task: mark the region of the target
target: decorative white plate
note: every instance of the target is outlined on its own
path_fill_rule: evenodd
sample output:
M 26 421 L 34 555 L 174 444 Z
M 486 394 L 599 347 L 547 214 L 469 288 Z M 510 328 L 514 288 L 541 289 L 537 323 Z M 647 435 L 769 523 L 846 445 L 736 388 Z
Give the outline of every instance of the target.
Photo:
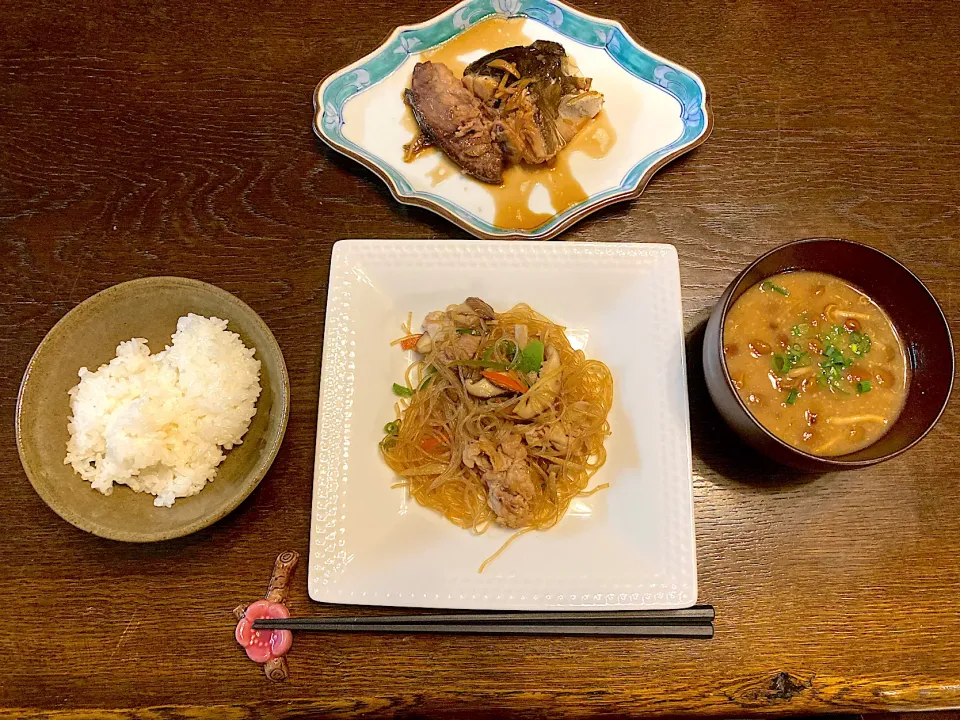
M 309 571 L 309 595 L 323 602 L 476 609 L 677 608 L 694 605 L 697 595 L 690 442 L 678 260 L 673 246 L 652 244 L 480 242 L 476 241 L 350 240 L 336 243 L 331 264 L 321 378 Z M 394 418 L 392 384 L 400 379 L 412 356 L 390 345 L 411 310 L 418 324 L 427 312 L 461 300 L 468 295 L 478 295 L 500 310 L 524 301 L 567 328 L 568 337 L 611 368 L 616 383 L 607 461 L 593 483 L 610 482 L 610 488 L 574 502 L 557 527 L 521 536 L 480 575 L 477 569 L 511 534 L 496 526 L 479 536 L 459 528 L 391 486 L 397 479 L 377 452 L 384 424 Z
M 712 129 L 708 94 L 701 79 L 691 71 L 640 46 L 618 22 L 592 17 L 557 0 L 465 0 L 427 22 L 397 28 L 375 51 L 324 79 L 314 93 L 314 132 L 328 145 L 367 166 L 384 180 L 398 201 L 431 209 L 479 237 L 540 239 L 551 238 L 599 207 L 638 196 L 654 173 L 669 161 L 703 143 Z M 601 158 L 592 158 L 574 147 L 568 147 L 570 172 L 582 187 L 587 198 L 566 208 L 555 208 L 544 186 L 529 194 L 528 208 L 547 217 L 543 224 L 525 231 L 497 225 L 496 202 L 490 187 L 459 172 L 440 152 L 426 153 L 410 163 L 403 162 L 403 146 L 415 136 L 412 116 L 402 99 L 402 90 L 409 86 L 413 68 L 431 50 L 456 38 L 477 24 L 491 18 L 518 18 L 528 42 L 538 39 L 559 41 L 605 98 L 604 113 L 616 138 L 613 147 Z M 469 61 L 481 56 L 483 51 L 471 53 Z M 485 51 L 516 43 L 504 42 Z

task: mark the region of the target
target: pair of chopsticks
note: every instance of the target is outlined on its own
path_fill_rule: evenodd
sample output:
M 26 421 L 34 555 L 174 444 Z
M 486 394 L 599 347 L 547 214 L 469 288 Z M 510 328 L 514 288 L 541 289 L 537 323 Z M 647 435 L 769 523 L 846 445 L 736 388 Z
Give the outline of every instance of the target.
M 296 631 L 331 632 L 471 634 L 508 635 L 575 635 L 598 636 L 712 638 L 714 633 L 713 622 L 716 613 L 711 605 L 700 605 L 680 610 L 556 612 L 507 612 L 362 616 L 343 616 L 255 620 L 254 630 L 278 629 Z

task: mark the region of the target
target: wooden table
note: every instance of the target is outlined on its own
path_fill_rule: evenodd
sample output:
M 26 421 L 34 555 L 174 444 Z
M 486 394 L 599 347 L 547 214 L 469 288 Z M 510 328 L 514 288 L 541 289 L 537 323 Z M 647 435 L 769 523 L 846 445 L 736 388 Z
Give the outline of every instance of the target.
M 445 7 L 445 0 L 338 3 L 316 1 L 195 3 L 43 0 L 0 5 L 0 238 L 4 279 L 0 303 L 0 529 L 0 602 L 6 616 L 0 635 L 0 717 L 111 708 L 95 717 L 292 717 L 312 711 L 343 715 L 408 713 L 548 716 L 657 713 L 758 714 L 937 708 L 960 705 L 960 494 L 957 489 L 960 413 L 954 401 L 931 436 L 905 456 L 873 469 L 812 478 L 788 474 L 760 460 L 730 436 L 710 404 L 699 368 L 698 328 L 723 288 L 748 261 L 779 242 L 806 236 L 839 236 L 875 245 L 907 263 L 940 299 L 955 333 L 960 329 L 960 73 L 957 60 L 960 4 L 949 2 L 691 2 L 684 0 L 597 1 L 583 6 L 597 15 L 618 15 L 648 47 L 698 71 L 711 91 L 716 124 L 709 142 L 656 175 L 641 199 L 600 212 L 564 235 L 564 239 L 673 243 L 680 254 L 689 355 L 700 596 L 719 612 L 714 641 L 659 640 L 300 636 L 290 657 L 292 678 L 271 685 L 233 642 L 232 607 L 262 594 L 274 556 L 285 549 L 307 552 L 313 451 L 328 266 L 333 242 L 344 237 L 460 237 L 463 233 L 433 214 L 397 205 L 379 179 L 318 143 L 311 133 L 311 90 L 324 75 L 374 48 L 395 25 L 428 18 Z M 279 339 L 291 374 L 293 405 L 287 438 L 270 474 L 248 501 L 219 524 L 185 539 L 148 546 L 122 545 L 87 535 L 57 518 L 31 489 L 18 463 L 13 430 L 14 404 L 22 372 L 37 343 L 59 318 L 87 296 L 120 281 L 165 273 L 204 279 L 235 293 L 259 312 Z M 301 571 L 291 599 L 295 613 L 314 613 Z

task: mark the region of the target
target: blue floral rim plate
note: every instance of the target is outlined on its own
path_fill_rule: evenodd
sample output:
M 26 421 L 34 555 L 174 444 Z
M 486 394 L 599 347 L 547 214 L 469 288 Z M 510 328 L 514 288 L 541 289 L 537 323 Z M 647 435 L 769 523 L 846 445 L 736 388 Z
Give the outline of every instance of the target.
M 384 180 L 398 201 L 432 210 L 480 238 L 548 239 L 555 236 L 588 214 L 607 205 L 639 196 L 654 173 L 669 161 L 705 142 L 713 127 L 708 92 L 697 74 L 640 46 L 617 21 L 592 17 L 557 0 L 464 0 L 425 23 L 397 27 L 380 47 L 361 59 L 331 74 L 318 85 L 314 94 L 314 131 L 327 145 L 367 166 Z M 482 199 L 467 201 L 469 185 L 483 185 L 465 176 L 437 187 L 423 181 L 423 170 L 401 160 L 403 139 L 389 135 L 402 125 L 402 88 L 409 84 L 409 72 L 397 73 L 402 68 L 410 69 L 420 54 L 449 41 L 480 22 L 493 17 L 525 19 L 524 30 L 533 36 L 560 41 L 606 98 L 621 144 L 610 163 L 581 164 L 586 199 L 558 212 L 548 209 L 548 219 L 536 228 L 521 230 L 500 227 Z M 632 105 L 616 108 L 616 101 L 622 91 L 611 93 L 609 87 L 629 89 Z M 363 111 L 375 106 L 375 113 Z

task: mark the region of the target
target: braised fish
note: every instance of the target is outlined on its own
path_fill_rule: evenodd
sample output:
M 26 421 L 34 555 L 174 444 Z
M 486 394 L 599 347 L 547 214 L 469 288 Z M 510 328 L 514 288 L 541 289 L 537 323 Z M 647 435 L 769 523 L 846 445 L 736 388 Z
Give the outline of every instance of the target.
M 540 40 L 526 46 L 509 47 L 490 53 L 467 66 L 464 72 L 463 85 L 482 101 L 489 113 L 497 119 L 496 138 L 502 145 L 508 161 L 538 164 L 550 161 L 602 107 L 603 95 L 590 89 L 592 80 L 583 76 L 576 64 L 559 43 Z
M 444 64 L 429 62 L 416 64 L 410 89 L 406 90 L 404 96 L 418 123 L 421 134 L 405 147 L 405 160 L 410 161 L 425 147 L 436 144 L 467 173 L 485 182 L 501 184 L 504 165 L 516 163 L 540 164 L 549 162 L 602 109 L 603 95 L 591 89 L 592 80 L 583 76 L 576 64 L 560 44 L 549 41 L 536 41 L 530 45 L 509 47 L 490 53 L 466 67 L 462 81 Z
M 414 114 L 422 135 L 405 148 L 409 157 L 428 144 L 436 144 L 467 173 L 484 182 L 498 184 L 502 183 L 503 153 L 501 145 L 495 139 L 494 119 L 480 101 L 449 68 L 439 63 L 426 62 L 415 64 L 411 87 L 403 94 Z

